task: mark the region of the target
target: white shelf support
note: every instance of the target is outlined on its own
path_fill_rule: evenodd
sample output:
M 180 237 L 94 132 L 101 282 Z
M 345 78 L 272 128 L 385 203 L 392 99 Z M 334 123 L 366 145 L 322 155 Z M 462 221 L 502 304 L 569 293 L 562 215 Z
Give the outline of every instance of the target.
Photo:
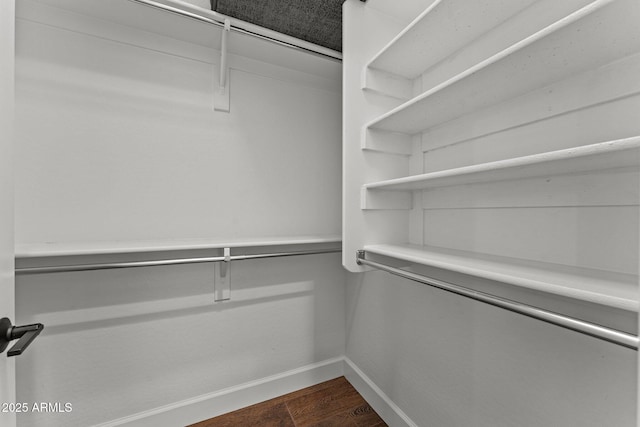
M 409 210 L 413 208 L 413 201 L 411 192 L 407 191 L 400 192 L 396 191 L 370 191 L 365 188 L 362 188 L 361 193 L 361 210 Z
M 227 58 L 227 51 L 228 37 L 231 27 L 231 23 L 229 19 L 225 19 L 224 23 L 224 27 L 222 31 L 220 67 L 218 85 L 214 92 L 214 111 L 229 112 L 230 110 L 230 99 L 229 76 L 229 70 Z
M 366 67 L 363 71 L 361 86 L 363 90 L 367 90 L 387 96 L 398 99 L 404 102 L 412 98 L 413 94 L 412 90 L 413 84 L 413 80 L 383 71 Z
M 396 132 L 381 131 L 365 127 L 362 129 L 361 144 L 362 151 L 373 151 L 406 156 L 410 156 L 412 153 L 412 135 Z

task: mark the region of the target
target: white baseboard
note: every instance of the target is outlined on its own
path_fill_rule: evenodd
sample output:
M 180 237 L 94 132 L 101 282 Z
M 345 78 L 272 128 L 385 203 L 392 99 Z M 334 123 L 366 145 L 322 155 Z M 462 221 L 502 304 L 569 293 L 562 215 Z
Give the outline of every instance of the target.
M 329 380 L 344 376 L 383 419 L 390 427 L 419 427 L 347 357 L 338 357 L 289 371 L 189 399 L 94 426 L 95 427 L 171 427 L 188 425 L 267 400 Z
M 364 398 L 370 405 L 390 427 L 419 427 L 368 377 L 349 359 L 344 357 L 344 374 L 347 379 L 353 386 Z
M 338 357 L 289 371 L 189 399 L 94 426 L 95 427 L 171 427 L 188 425 L 267 400 L 344 375 L 344 357 Z

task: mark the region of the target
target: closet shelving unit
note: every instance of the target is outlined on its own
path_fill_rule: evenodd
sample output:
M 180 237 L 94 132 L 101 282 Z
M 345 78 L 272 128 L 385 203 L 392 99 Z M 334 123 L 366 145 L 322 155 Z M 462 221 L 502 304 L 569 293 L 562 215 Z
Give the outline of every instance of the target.
M 495 194 L 507 182 L 517 182 L 535 179 L 553 181 L 562 176 L 593 181 L 611 174 L 623 174 L 636 182 L 627 181 L 623 190 L 610 190 L 625 192 L 623 206 L 638 206 L 637 172 L 640 161 L 640 128 L 637 133 L 616 134 L 592 141 L 559 142 L 553 150 L 538 149 L 530 140 L 525 155 L 450 167 L 430 164 L 429 171 L 424 174 L 431 150 L 450 145 L 429 139 L 448 126 L 472 126 L 504 105 L 518 106 L 518 100 L 565 83 L 567 87 L 580 80 L 596 82 L 606 80 L 607 67 L 628 59 L 640 52 L 639 7 L 628 0 L 573 1 L 562 4 L 547 1 L 475 2 L 453 0 L 435 2 L 362 66 L 361 89 L 405 99 L 402 104 L 362 123 L 359 160 L 347 154 L 346 167 L 354 167 L 362 172 L 358 218 L 362 219 L 362 234 L 345 234 L 346 247 L 360 246 L 368 254 L 383 256 L 631 311 L 638 311 L 637 275 L 631 270 L 591 268 L 552 260 L 529 259 L 479 251 L 430 245 L 424 237 L 424 210 L 431 191 L 444 189 L 453 195 L 458 187 L 462 198 L 476 185 L 496 185 Z M 367 156 L 388 156 L 388 164 L 397 165 L 404 157 L 406 174 L 398 176 L 398 167 L 390 167 L 387 179 L 368 179 L 386 174 L 368 169 Z M 569 112 L 622 99 L 606 86 L 597 102 L 582 100 L 581 94 L 573 92 L 575 106 Z M 394 230 L 402 229 L 407 240 L 380 231 L 385 225 Z M 548 185 L 535 190 L 543 201 Z M 355 208 L 346 207 L 349 216 Z M 541 118 L 547 113 L 536 111 Z M 543 105 L 550 110 L 558 107 Z
M 364 189 L 368 191 L 382 190 L 393 191 L 411 191 L 448 186 L 537 177 L 594 172 L 601 170 L 624 168 L 637 166 L 640 146 L 640 136 L 626 139 L 599 143 L 578 147 L 474 165 L 377 182 L 364 185 Z
M 487 48 L 489 57 L 476 63 L 461 62 L 465 69 L 450 76 L 443 81 L 423 91 L 403 104 L 368 123 L 365 128 L 370 131 L 383 131 L 414 135 L 459 117 L 516 97 L 567 77 L 602 65 L 635 52 L 637 41 L 624 36 L 634 26 L 633 15 L 612 19 L 620 14 L 617 9 L 620 5 L 608 0 L 597 0 L 494 54 Z M 444 8 L 441 2 L 436 2 L 433 7 L 427 10 L 377 55 L 366 67 L 405 78 L 409 76 L 420 77 L 421 73 L 416 71 L 416 67 L 424 66 L 422 73 L 429 73 L 429 64 L 424 64 L 420 40 L 457 40 L 456 45 L 470 41 L 471 37 L 465 37 L 463 41 L 452 26 L 438 34 L 435 28 L 429 33 L 429 17 Z M 602 31 L 602 22 L 616 21 L 616 25 L 607 26 L 607 31 Z M 398 74 L 397 67 L 412 69 L 410 73 Z M 496 76 L 503 76 L 500 81 L 496 82 Z M 459 26 L 464 27 L 468 23 L 460 22 Z M 401 55 L 405 61 L 395 59 Z
M 43 245 L 22 245 L 16 249 L 16 274 L 20 275 L 80 272 L 113 269 L 166 266 L 207 263 L 213 265 L 214 302 L 225 301 L 231 298 L 229 271 L 230 262 L 259 259 L 337 253 L 341 251 L 339 238 L 330 236 L 308 236 L 255 239 L 200 239 L 112 242 L 63 243 Z
M 337 236 L 290 236 L 284 237 L 210 239 L 203 238 L 195 239 L 181 239 L 99 242 L 66 242 L 18 245 L 15 250 L 16 262 L 16 273 L 29 273 L 95 270 L 117 268 L 200 263 L 205 262 L 230 261 L 238 259 L 271 258 L 275 257 L 340 252 L 341 237 Z
M 386 256 L 405 261 L 437 268 L 535 290 L 631 311 L 638 311 L 637 276 L 582 268 L 572 268 L 551 263 L 528 261 L 501 256 L 484 255 L 473 252 L 407 244 L 381 244 L 377 245 L 364 245 L 367 254 Z
M 411 98 L 413 80 L 440 60 L 444 59 L 450 52 L 456 51 L 472 40 L 534 2 L 534 0 L 518 0 L 509 2 L 505 1 L 482 4 L 478 2 L 466 2 L 461 0 L 445 1 L 438 0 L 434 2 L 370 61 L 364 69 L 362 88 L 369 90 L 376 91 L 402 99 Z M 456 37 L 441 37 L 436 35 L 445 35 L 455 30 Z M 476 19 L 479 14 L 488 19 Z
M 254 248 L 286 246 L 296 247 L 302 250 L 309 249 L 314 246 L 337 245 L 341 242 L 340 236 L 291 236 L 287 237 L 239 238 L 215 239 L 211 238 L 177 239 L 98 242 L 67 242 L 28 244 L 18 245 L 15 250 L 16 258 L 23 260 L 35 258 L 122 254 L 206 250 L 222 249 L 226 247 L 248 249 Z

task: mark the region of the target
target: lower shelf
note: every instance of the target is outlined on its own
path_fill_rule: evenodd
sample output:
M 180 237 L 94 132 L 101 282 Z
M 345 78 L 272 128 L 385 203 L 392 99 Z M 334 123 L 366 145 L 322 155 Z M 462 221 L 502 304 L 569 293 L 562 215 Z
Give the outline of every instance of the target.
M 590 269 L 571 267 L 555 264 L 522 260 L 513 258 L 479 254 L 471 252 L 415 245 L 392 245 L 382 244 L 365 246 L 364 250 L 369 254 L 375 254 L 438 268 L 554 294 L 631 311 L 638 311 L 638 276 Z
M 319 244 L 340 243 L 342 237 L 335 235 L 328 236 L 299 236 L 240 238 L 213 238 L 134 241 L 90 242 L 68 242 L 15 245 L 15 258 L 28 258 L 115 254 L 149 252 L 182 251 L 187 250 L 215 249 L 228 247 L 239 248 L 294 245 L 299 246 Z

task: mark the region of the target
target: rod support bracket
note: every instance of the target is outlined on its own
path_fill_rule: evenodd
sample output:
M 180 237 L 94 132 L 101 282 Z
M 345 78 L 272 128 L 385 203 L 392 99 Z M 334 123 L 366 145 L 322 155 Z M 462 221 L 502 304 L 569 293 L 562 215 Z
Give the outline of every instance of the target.
M 362 265 L 361 260 L 365 258 L 365 251 L 363 250 L 357 250 L 356 253 L 356 262 L 358 265 Z
M 221 36 L 220 61 L 220 66 L 217 87 L 214 91 L 214 111 L 229 112 L 230 110 L 230 101 L 229 78 L 229 70 L 227 56 L 228 35 L 229 35 L 231 28 L 231 23 L 229 19 L 225 18 Z
M 214 302 L 225 301 L 230 300 L 230 275 L 231 249 L 227 247 L 223 251 L 224 260 L 216 264 L 214 268 L 215 269 L 214 286 Z

